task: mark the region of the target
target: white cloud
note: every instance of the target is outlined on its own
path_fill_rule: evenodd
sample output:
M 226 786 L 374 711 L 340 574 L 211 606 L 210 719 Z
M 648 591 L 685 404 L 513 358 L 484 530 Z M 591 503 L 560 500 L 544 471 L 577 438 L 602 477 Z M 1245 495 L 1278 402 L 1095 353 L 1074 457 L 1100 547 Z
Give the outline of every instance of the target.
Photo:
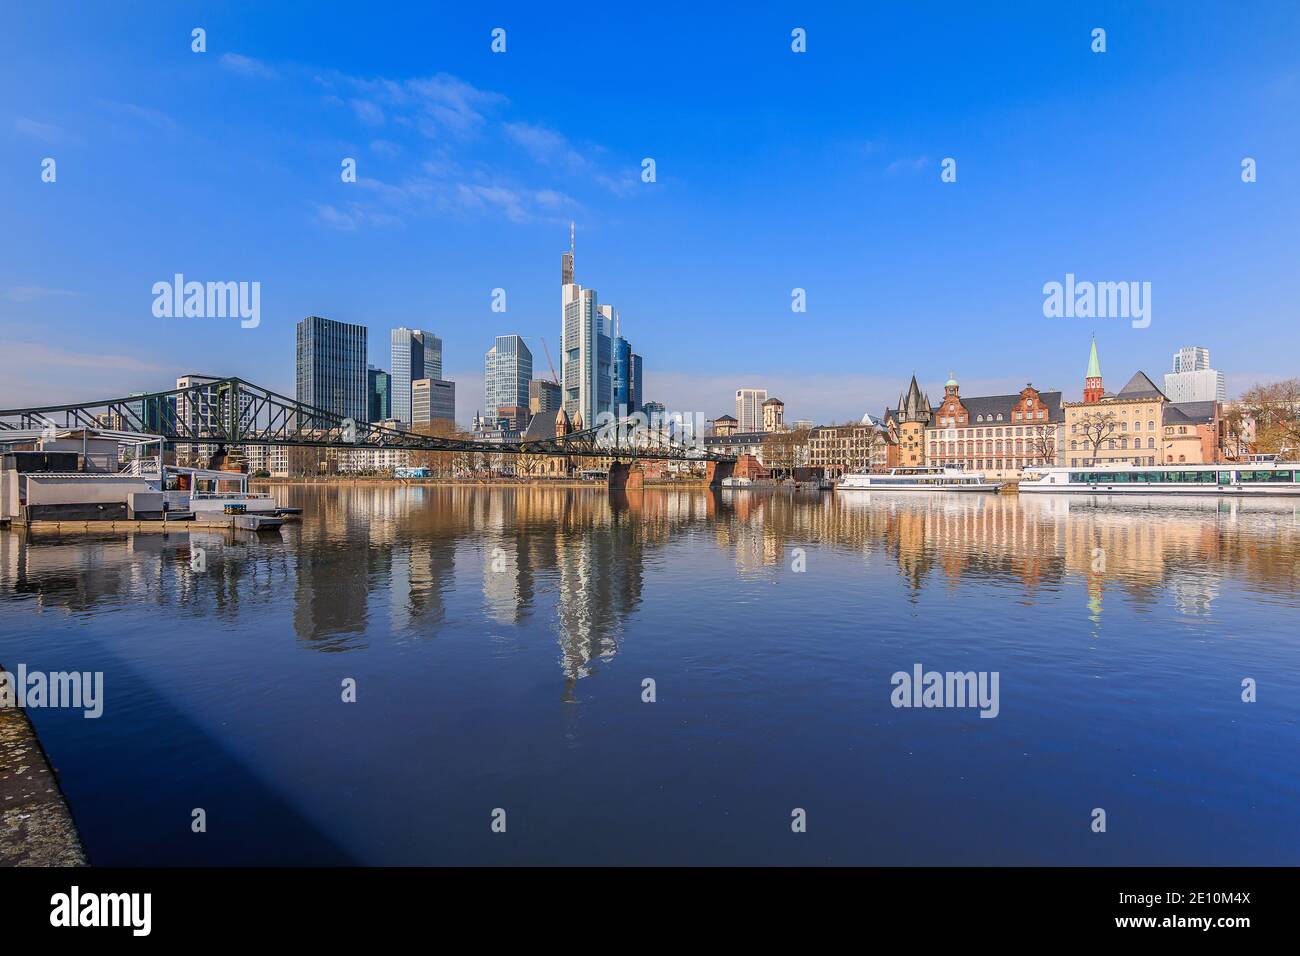
M 893 161 L 886 168 L 886 172 L 890 174 L 894 174 L 902 172 L 918 172 L 923 170 L 931 163 L 927 155 L 914 158 L 901 158 Z
M 401 80 L 358 78 L 339 73 L 329 73 L 317 78 L 330 86 L 344 86 L 364 95 L 350 99 L 353 108 L 364 111 L 363 120 L 369 122 L 384 111 L 395 115 L 395 121 L 413 128 L 428 138 L 438 139 L 447 134 L 463 139 L 478 133 L 486 124 L 488 111 L 507 100 L 500 94 L 479 88 L 450 74 L 440 73 L 429 77 Z M 366 103 L 366 107 L 357 107 L 358 102 Z
M 385 120 L 384 111 L 376 104 L 368 100 L 358 98 L 354 98 L 349 101 L 354 112 L 360 120 L 368 125 L 378 126 L 383 124 Z
M 535 161 L 549 165 L 556 165 L 570 169 L 583 169 L 589 165 L 589 160 L 561 134 L 543 126 L 521 122 L 512 122 L 503 124 L 503 130 L 508 138 L 524 148 Z
M 14 120 L 14 128 L 19 134 L 48 143 L 78 142 L 78 138 L 62 128 L 53 124 L 39 122 L 26 117 L 19 117 Z
M 269 79 L 276 77 L 276 71 L 259 60 L 236 53 L 228 52 L 222 55 L 220 62 L 224 68 L 240 75 Z
M 112 112 L 118 115 L 150 126 L 162 130 L 172 130 L 178 128 L 177 122 L 169 115 L 159 110 L 131 103 L 106 100 L 100 100 L 102 104 Z

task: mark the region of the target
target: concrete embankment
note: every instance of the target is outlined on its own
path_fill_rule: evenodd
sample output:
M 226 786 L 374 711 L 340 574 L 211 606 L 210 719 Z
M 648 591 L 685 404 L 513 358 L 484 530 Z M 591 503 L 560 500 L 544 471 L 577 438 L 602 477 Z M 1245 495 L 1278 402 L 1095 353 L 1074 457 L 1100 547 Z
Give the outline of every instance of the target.
M 87 864 L 84 849 L 53 770 L 26 714 L 20 708 L 0 706 L 0 866 L 81 866 Z

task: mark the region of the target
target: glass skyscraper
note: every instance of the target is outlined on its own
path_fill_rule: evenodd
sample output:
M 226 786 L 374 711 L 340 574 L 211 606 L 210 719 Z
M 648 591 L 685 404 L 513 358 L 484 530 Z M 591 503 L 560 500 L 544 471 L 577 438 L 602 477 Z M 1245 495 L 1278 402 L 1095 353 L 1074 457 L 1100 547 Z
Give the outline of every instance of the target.
M 529 408 L 529 386 L 533 373 L 533 360 L 531 352 L 518 335 L 497 336 L 494 347 L 485 354 L 485 415 L 494 416 L 499 408 Z
M 390 378 L 391 400 L 391 417 L 407 423 L 412 422 L 411 389 L 412 382 L 423 378 L 442 379 L 442 343 L 439 337 L 427 332 L 400 327 L 390 332 L 391 356 Z
M 358 422 L 367 421 L 369 413 L 369 403 L 367 391 L 367 331 L 364 326 L 341 322 L 309 315 L 297 324 L 297 369 L 296 400 Z
M 571 226 L 571 249 L 562 256 L 562 284 L 561 395 L 562 407 L 574 425 L 586 428 L 596 427 L 600 413 L 611 413 L 617 417 L 636 412 L 642 404 L 642 357 L 632 352 L 630 343 L 620 336 L 616 309 L 598 303 L 596 290 L 582 287 L 575 279 L 573 237 Z
M 614 336 L 612 350 L 614 358 L 613 371 L 613 412 L 620 418 L 638 411 L 642 403 L 641 356 L 633 352 L 630 343 L 621 336 Z
M 370 366 L 367 372 L 368 383 L 369 421 L 374 422 L 382 421 L 392 418 L 391 401 L 391 378 L 387 372 Z

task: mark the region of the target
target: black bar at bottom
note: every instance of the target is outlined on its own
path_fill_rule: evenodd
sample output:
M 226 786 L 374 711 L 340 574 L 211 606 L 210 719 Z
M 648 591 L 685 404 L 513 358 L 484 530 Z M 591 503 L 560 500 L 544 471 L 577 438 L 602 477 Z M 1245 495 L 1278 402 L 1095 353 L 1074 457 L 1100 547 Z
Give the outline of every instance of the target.
M 454 930 L 491 935 L 528 932 L 544 940 L 566 923 L 580 934 L 603 925 L 662 940 L 664 931 L 702 922 L 740 937 L 773 930 L 844 929 L 856 935 L 909 927 L 927 942 L 949 938 L 969 940 L 1035 939 L 1045 932 L 1069 939 L 1094 936 L 1179 939 L 1194 935 L 1230 942 L 1258 930 L 1285 931 L 1296 880 L 1295 869 L 1187 869 L 934 868 L 882 869 L 418 869 L 85 869 L 0 869 L 0 908 L 6 945 L 31 936 L 79 936 L 80 941 L 144 938 L 175 942 L 278 938 L 336 944 L 351 939 L 372 943 L 391 934 Z M 85 926 L 89 922 L 117 922 L 117 926 Z

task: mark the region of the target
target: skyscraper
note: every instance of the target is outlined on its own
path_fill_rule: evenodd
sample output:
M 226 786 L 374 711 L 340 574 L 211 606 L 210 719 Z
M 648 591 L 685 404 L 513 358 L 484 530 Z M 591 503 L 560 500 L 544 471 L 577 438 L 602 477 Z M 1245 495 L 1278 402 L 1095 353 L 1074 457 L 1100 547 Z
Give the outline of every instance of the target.
M 441 421 L 455 424 L 455 383 L 447 380 L 423 378 L 412 382 L 412 423 L 417 424 Z
M 529 384 L 529 410 L 532 415 L 549 412 L 552 416 L 561 409 L 561 389 L 559 385 L 553 382 L 542 379 L 534 379 Z
M 364 326 L 336 321 L 316 316 L 308 316 L 297 323 L 297 370 L 296 399 L 300 402 L 358 422 L 367 421 L 369 413 L 367 386 L 367 330 Z
M 1173 357 L 1173 371 L 1164 375 L 1164 392 L 1171 402 L 1178 403 L 1187 402 L 1226 401 L 1226 385 L 1223 373 L 1210 367 L 1209 349 L 1201 347 L 1182 347 Z
M 613 402 L 616 415 L 623 416 L 625 409 L 628 414 L 634 409 L 629 408 L 631 364 L 631 346 L 627 340 L 615 334 L 612 343 L 613 365 Z
M 597 416 L 603 412 L 612 412 L 614 404 L 613 379 L 612 306 L 598 304 L 596 290 L 583 287 L 575 282 L 574 264 L 573 227 L 571 223 L 571 250 L 562 257 L 562 371 L 563 407 L 575 429 L 595 427 Z
M 766 389 L 741 388 L 736 391 L 736 417 L 738 421 L 738 429 L 739 433 L 757 432 L 761 431 L 763 426 L 763 417 L 762 404 L 769 398 Z
M 631 353 L 631 370 L 629 390 L 629 411 L 637 411 L 642 409 L 643 376 L 642 357 L 636 353 Z
M 485 400 L 484 411 L 489 415 L 497 413 L 499 409 L 527 409 L 529 405 L 529 386 L 533 372 L 533 360 L 531 352 L 518 335 L 497 336 L 494 347 L 485 354 Z
M 1178 373 L 1205 370 L 1210 368 L 1209 350 L 1205 347 L 1183 347 L 1173 355 L 1172 373 Z
M 387 372 L 370 366 L 367 371 L 368 384 L 369 422 L 379 422 L 392 418 L 391 401 L 391 378 Z
M 436 335 L 419 330 L 400 327 L 390 332 L 391 358 L 390 385 L 391 389 L 392 417 L 407 423 L 412 422 L 411 387 L 413 381 L 424 378 L 442 379 L 442 342 Z

